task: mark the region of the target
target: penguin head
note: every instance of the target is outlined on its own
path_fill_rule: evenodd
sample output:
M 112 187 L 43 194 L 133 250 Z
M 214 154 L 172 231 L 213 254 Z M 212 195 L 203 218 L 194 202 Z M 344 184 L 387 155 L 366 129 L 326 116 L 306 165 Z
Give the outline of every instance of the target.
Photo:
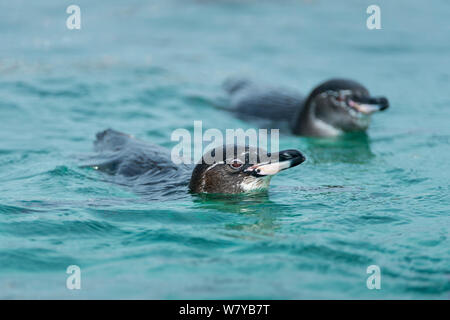
M 329 125 L 339 130 L 346 131 L 361 131 L 366 130 L 370 122 L 370 117 L 373 113 L 387 109 L 390 105 L 386 97 L 371 97 L 368 90 L 362 85 L 355 81 L 343 79 L 333 79 L 325 82 L 316 87 L 310 94 L 305 104 L 305 107 L 314 107 L 314 116 Z
M 189 186 L 190 192 L 197 193 L 234 194 L 241 193 L 267 190 L 272 176 L 283 170 L 294 167 L 305 161 L 305 158 L 302 153 L 296 150 L 286 150 L 271 154 L 264 149 L 246 146 L 230 145 L 224 145 L 206 152 L 199 163 L 195 167 L 192 174 Z

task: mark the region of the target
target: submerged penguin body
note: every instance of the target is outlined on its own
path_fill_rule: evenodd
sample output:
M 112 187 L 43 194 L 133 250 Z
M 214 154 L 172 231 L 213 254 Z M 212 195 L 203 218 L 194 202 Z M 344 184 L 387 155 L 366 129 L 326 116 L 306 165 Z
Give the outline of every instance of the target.
M 183 166 L 175 165 L 170 159 L 170 152 L 164 148 L 157 145 L 147 143 L 139 140 L 129 135 L 108 128 L 107 130 L 97 133 L 94 148 L 97 153 L 101 156 L 102 160 L 99 164 L 95 165 L 97 169 L 113 175 L 118 175 L 133 178 L 137 178 L 144 175 L 159 176 L 166 176 L 170 177 L 177 174 L 180 174 L 190 169 Z
M 183 197 L 188 183 L 190 174 L 192 170 L 192 166 L 184 165 L 176 165 L 170 160 L 170 151 L 157 145 L 144 142 L 126 134 L 110 129 L 97 133 L 94 143 L 95 154 L 84 161 L 87 164 L 83 167 L 89 167 L 104 173 L 102 179 L 109 182 L 131 188 L 133 192 L 145 196 L 145 199 L 153 200 L 159 200 L 168 196 L 172 197 L 177 196 Z
M 274 122 L 282 121 L 289 122 L 295 116 L 297 112 L 303 105 L 305 99 L 303 95 L 291 89 L 264 86 L 258 85 L 250 81 L 231 79 L 225 82 L 224 87 L 230 97 L 230 105 L 229 110 L 235 113 L 237 116 L 258 119 L 268 119 Z

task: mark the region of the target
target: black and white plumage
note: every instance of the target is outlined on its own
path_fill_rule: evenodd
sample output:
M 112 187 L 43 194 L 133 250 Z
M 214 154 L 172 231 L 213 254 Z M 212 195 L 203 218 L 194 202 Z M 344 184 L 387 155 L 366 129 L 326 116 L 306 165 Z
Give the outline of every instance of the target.
M 371 97 L 368 90 L 358 82 L 346 79 L 331 79 L 319 85 L 306 97 L 294 90 L 260 86 L 248 80 L 235 80 L 226 81 L 224 86 L 230 97 L 230 103 L 229 110 L 241 118 L 258 120 L 265 126 L 287 128 L 296 135 L 325 137 L 338 135 L 345 132 L 365 131 L 370 123 L 370 117 L 373 113 L 387 109 L 390 105 L 386 97 Z

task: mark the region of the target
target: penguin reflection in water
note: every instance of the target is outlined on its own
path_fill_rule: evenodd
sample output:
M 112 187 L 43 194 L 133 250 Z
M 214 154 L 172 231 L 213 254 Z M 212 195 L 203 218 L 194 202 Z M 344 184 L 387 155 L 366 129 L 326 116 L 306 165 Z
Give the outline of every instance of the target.
M 97 155 L 91 161 L 97 162 L 87 166 L 107 173 L 116 178 L 115 182 L 128 185 L 137 185 L 159 193 L 167 194 L 174 190 L 187 185 L 190 192 L 194 193 L 227 194 L 235 194 L 267 190 L 272 176 L 283 170 L 294 167 L 304 162 L 305 158 L 302 153 L 296 150 L 285 150 L 278 153 L 270 154 L 264 149 L 247 146 L 227 145 L 217 147 L 205 153 L 200 161 L 192 170 L 192 166 L 182 164 L 177 166 L 172 162 L 170 151 L 158 146 L 143 142 L 123 133 L 109 129 L 97 134 L 94 144 Z
M 288 89 L 259 86 L 248 80 L 231 79 L 225 82 L 224 86 L 230 97 L 230 105 L 227 109 L 243 119 L 261 120 L 265 126 L 282 128 L 288 126 L 290 132 L 296 135 L 318 137 L 332 137 L 349 132 L 365 132 L 369 126 L 371 117 L 376 112 L 385 110 L 390 106 L 386 97 L 374 97 L 370 95 L 368 89 L 356 81 L 345 79 L 331 79 L 319 85 L 311 91 L 308 97 L 304 98 L 300 93 Z

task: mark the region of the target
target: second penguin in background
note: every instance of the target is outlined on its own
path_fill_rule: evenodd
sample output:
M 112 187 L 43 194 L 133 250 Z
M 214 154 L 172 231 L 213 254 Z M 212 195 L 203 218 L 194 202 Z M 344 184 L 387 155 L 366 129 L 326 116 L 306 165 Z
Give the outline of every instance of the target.
M 346 79 L 331 79 L 315 87 L 306 99 L 299 93 L 291 90 L 258 86 L 250 81 L 233 79 L 227 81 L 224 86 L 231 99 L 229 110 L 241 117 L 267 120 L 280 123 L 284 122 L 289 125 L 291 132 L 296 135 L 320 137 L 332 137 L 347 132 L 365 131 L 369 126 L 372 113 L 387 109 L 389 105 L 388 99 L 384 97 L 372 97 L 364 86 L 355 81 Z

